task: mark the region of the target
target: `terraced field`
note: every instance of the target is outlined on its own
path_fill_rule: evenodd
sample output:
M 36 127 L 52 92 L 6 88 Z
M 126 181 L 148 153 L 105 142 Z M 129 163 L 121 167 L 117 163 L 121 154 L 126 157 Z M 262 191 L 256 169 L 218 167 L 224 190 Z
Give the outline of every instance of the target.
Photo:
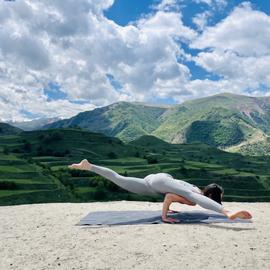
M 48 174 L 44 168 L 20 158 L 13 154 L 6 155 L 0 152 L 0 205 L 35 203 L 52 202 L 59 202 L 67 200 L 71 200 L 73 196 L 67 192 L 66 187 L 56 178 L 52 175 Z
M 175 179 L 183 179 L 202 188 L 212 182 L 222 185 L 225 191 L 224 196 L 224 201 L 270 201 L 270 157 L 251 157 L 225 152 L 206 145 L 197 143 L 189 144 L 169 144 L 157 139 L 153 140 L 153 136 L 144 136 L 128 144 L 124 144 L 118 139 L 83 130 L 70 129 L 61 129 L 25 132 L 15 135 L 0 136 L 0 205 L 29 203 L 71 201 L 76 202 L 116 200 L 141 200 L 160 201 L 164 198 L 160 195 L 154 196 L 141 196 L 136 194 L 128 193 L 102 177 L 91 172 L 84 171 L 68 170 L 67 165 L 85 158 L 95 164 L 111 168 L 123 175 L 143 177 L 151 173 L 164 172 L 171 174 Z

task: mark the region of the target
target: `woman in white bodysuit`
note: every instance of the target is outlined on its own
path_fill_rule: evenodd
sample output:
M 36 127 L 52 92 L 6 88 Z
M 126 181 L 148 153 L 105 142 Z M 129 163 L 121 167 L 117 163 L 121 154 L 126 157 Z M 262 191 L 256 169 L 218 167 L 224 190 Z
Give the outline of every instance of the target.
M 165 194 L 164 204 L 163 202 L 162 220 L 165 222 L 176 222 L 175 219 L 166 217 L 169 210 L 169 207 L 172 202 L 177 202 L 190 205 L 195 205 L 197 204 L 204 208 L 220 213 L 222 213 L 226 216 L 231 219 L 239 218 L 248 219 L 252 218 L 251 214 L 245 210 L 233 212 L 226 210 L 221 203 L 221 199 L 223 195 L 223 190 L 220 186 L 213 183 L 209 185 L 202 191 L 196 186 L 182 180 L 174 179 L 170 174 L 162 173 L 151 174 L 143 178 L 129 177 L 123 176 L 112 170 L 106 167 L 96 165 L 89 163 L 87 159 L 83 159 L 79 164 L 74 164 L 67 166 L 71 169 L 88 170 L 96 173 L 111 181 L 122 188 L 130 192 L 144 195 Z

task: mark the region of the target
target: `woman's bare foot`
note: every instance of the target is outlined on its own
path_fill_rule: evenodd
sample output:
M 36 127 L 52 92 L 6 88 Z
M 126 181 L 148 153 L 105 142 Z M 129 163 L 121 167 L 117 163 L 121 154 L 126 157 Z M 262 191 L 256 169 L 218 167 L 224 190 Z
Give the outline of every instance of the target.
M 252 216 L 248 211 L 242 210 L 240 211 L 233 212 L 227 211 L 226 211 L 225 215 L 230 219 L 234 219 L 238 217 L 238 218 L 245 219 L 251 219 L 252 217 Z
M 178 220 L 173 218 L 165 217 L 167 218 L 162 218 L 162 221 L 166 223 L 177 223 L 180 221 Z
M 88 161 L 87 159 L 83 159 L 80 163 L 75 163 L 71 165 L 69 165 L 67 166 L 71 169 L 84 170 L 89 170 L 91 169 L 91 165 Z

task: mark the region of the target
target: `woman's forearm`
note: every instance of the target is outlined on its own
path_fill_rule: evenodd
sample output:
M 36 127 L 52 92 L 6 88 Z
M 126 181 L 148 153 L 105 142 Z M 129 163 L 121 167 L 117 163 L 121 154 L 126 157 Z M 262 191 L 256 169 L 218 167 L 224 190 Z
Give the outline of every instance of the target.
M 172 203 L 173 202 L 177 202 L 183 204 L 192 205 L 196 205 L 196 204 L 192 202 L 181 196 L 171 193 L 167 193 L 165 196 L 163 204 L 162 214 L 162 218 L 166 218 L 167 214 L 169 210 L 169 208 Z
M 166 194 L 163 204 L 162 213 L 162 219 L 165 219 L 167 217 L 167 213 L 169 209 L 170 204 L 171 206 L 172 201 L 171 197 Z

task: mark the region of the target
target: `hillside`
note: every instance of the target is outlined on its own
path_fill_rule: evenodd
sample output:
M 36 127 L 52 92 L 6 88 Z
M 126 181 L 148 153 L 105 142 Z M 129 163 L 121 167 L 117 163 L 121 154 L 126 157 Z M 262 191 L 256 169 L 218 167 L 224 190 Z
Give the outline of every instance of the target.
M 64 128 L 62 129 L 54 129 L 22 132 L 16 136 L 12 135 L 0 136 L 0 205 L 61 201 L 65 202 L 69 201 L 76 202 L 118 200 L 138 200 L 163 201 L 163 196 L 144 196 L 130 193 L 118 187 L 111 182 L 92 172 L 71 170 L 66 166 L 85 158 L 95 164 L 111 168 L 125 176 L 144 177 L 150 173 L 165 172 L 170 174 L 177 179 L 184 179 L 202 188 L 208 184 L 214 182 L 223 186 L 225 191 L 224 201 L 270 201 L 270 157 L 249 157 L 225 152 L 202 143 L 182 144 L 170 144 L 152 136 L 143 136 L 126 144 L 117 138 L 108 137 L 100 133 L 95 133 L 79 129 Z
M 6 123 L 0 123 L 0 135 L 11 135 L 15 134 L 14 135 L 19 133 L 23 131 L 24 130 L 22 130 L 19 128 L 18 128 Z
M 123 102 L 118 102 L 107 106 L 89 111 L 83 112 L 69 119 L 66 119 L 44 126 L 43 129 L 52 128 L 75 127 L 77 126 L 95 132 L 100 132 L 106 135 L 106 136 L 117 137 L 125 142 L 133 140 L 143 135 L 151 134 L 160 124 L 159 118 L 167 108 L 144 105 L 142 104 Z
M 162 123 L 152 134 L 160 138 L 174 143 L 199 141 L 217 147 L 227 147 L 239 144 L 250 139 L 255 132 L 261 131 L 262 133 L 269 134 L 270 130 L 270 99 L 265 97 L 264 98 L 250 97 L 241 95 L 237 95 L 229 93 L 225 93 L 190 101 L 188 101 L 176 106 L 165 113 L 162 117 Z
M 223 93 L 217 95 L 188 101 L 178 105 L 165 106 L 149 104 L 138 102 L 118 102 L 105 107 L 95 109 L 91 111 L 83 112 L 69 119 L 58 121 L 43 127 L 44 129 L 70 127 L 78 126 L 94 132 L 100 132 L 108 136 L 117 137 L 127 143 L 144 135 L 152 135 L 170 143 L 184 143 L 201 142 L 212 146 L 239 152 L 246 154 L 251 154 L 255 155 L 260 154 L 259 149 L 269 145 L 268 141 L 268 137 L 270 133 L 270 97 L 253 97 L 228 93 Z M 259 146 L 253 147 L 251 145 L 259 143 Z M 259 133 L 259 141 L 253 139 L 258 138 Z M 267 151 L 263 154 L 269 154 Z M 249 149 L 253 149 L 249 153 Z

